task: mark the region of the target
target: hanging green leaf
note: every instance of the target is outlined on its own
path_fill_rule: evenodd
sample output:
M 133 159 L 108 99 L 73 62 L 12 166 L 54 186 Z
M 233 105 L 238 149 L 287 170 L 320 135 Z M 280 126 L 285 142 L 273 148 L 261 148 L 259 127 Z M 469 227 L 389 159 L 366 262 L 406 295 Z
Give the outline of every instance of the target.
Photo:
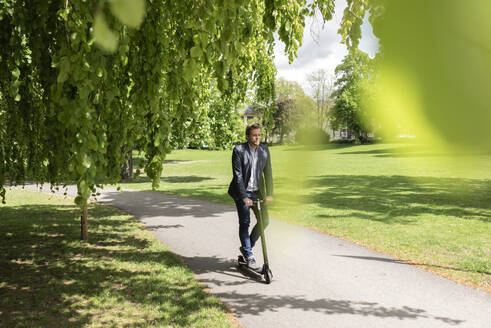
M 16 79 L 18 79 L 20 76 L 20 71 L 16 66 L 15 69 L 11 72 L 13 77 Z
M 191 81 L 193 78 L 195 74 L 196 67 L 196 63 L 194 59 L 193 58 L 189 58 L 184 61 L 183 70 L 184 68 L 184 77 L 186 80 L 187 81 Z
M 248 89 L 255 87 L 263 104 L 269 104 L 274 96 L 273 82 L 275 73 L 271 51 L 275 32 L 264 23 L 265 12 L 280 24 L 289 21 L 293 32 L 285 34 L 282 42 L 299 46 L 302 36 L 296 22 L 303 23 L 298 17 L 299 9 L 295 1 L 268 1 L 267 9 L 257 1 L 227 1 L 222 5 L 207 1 L 117 0 L 100 1 L 98 7 L 91 1 L 34 1 L 27 7 L 22 0 L 8 0 L 9 6 L 3 17 L 0 39 L 6 46 L 0 48 L 0 70 L 6 78 L 0 80 L 0 199 L 5 191 L 5 181 L 15 184 L 24 182 L 27 176 L 38 182 L 50 181 L 54 184 L 70 181 L 79 181 L 77 203 L 82 209 L 87 202 L 91 185 L 119 182 L 122 165 L 129 149 L 138 148 L 146 155 L 142 165 L 154 188 L 158 187 L 165 157 L 179 142 L 193 138 L 196 146 L 234 143 L 227 125 Z M 117 55 L 105 55 L 93 46 L 93 42 L 108 53 L 118 51 Z M 107 10 L 125 26 L 109 20 Z M 137 31 L 144 18 L 151 22 Z M 15 133 L 6 133 L 11 125 L 16 127 Z
M 145 0 L 110 0 L 111 8 L 112 13 L 124 24 L 130 27 L 134 28 L 138 28 L 142 22 L 144 18 L 145 14 Z
M 201 48 L 197 45 L 195 45 L 195 46 L 191 48 L 190 53 L 192 57 L 197 58 L 201 57 L 202 53 L 202 52 Z
M 59 70 L 59 73 L 57 79 L 57 83 L 62 83 L 66 81 L 69 75 L 68 76 L 70 69 L 70 63 L 69 59 L 65 56 L 61 58 L 58 66 Z
M 94 21 L 93 32 L 95 43 L 105 50 L 113 53 L 116 49 L 118 44 L 118 37 L 108 26 L 106 22 L 103 14 L 100 12 L 96 14 Z

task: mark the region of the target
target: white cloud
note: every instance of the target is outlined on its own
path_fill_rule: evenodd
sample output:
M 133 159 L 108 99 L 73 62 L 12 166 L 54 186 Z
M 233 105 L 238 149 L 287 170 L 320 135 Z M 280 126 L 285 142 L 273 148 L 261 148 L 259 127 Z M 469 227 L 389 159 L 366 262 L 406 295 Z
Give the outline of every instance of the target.
M 306 75 L 319 69 L 323 69 L 333 75 L 335 68 L 342 60 L 347 53 L 346 45 L 341 44 L 341 38 L 337 33 L 343 15 L 343 11 L 346 5 L 346 1 L 336 1 L 335 13 L 332 20 L 323 24 L 321 18 L 307 18 L 303 38 L 303 43 L 297 52 L 298 57 L 294 59 L 292 64 L 288 64 L 288 59 L 284 52 L 284 44 L 278 40 L 275 46 L 275 65 L 278 71 L 277 77 L 282 77 L 286 79 L 299 82 L 305 89 L 306 85 L 305 79 Z M 362 37 L 359 48 L 372 56 L 376 53 L 378 46 L 377 40 L 373 35 L 371 27 L 366 19 L 362 27 Z M 315 41 L 312 34 L 316 36 Z
M 369 56 L 373 58 L 378 51 L 379 47 L 378 38 L 374 36 L 372 27 L 370 23 L 368 21 L 368 16 L 365 18 L 361 28 L 362 30 L 362 37 L 358 48 L 363 51 L 367 53 Z

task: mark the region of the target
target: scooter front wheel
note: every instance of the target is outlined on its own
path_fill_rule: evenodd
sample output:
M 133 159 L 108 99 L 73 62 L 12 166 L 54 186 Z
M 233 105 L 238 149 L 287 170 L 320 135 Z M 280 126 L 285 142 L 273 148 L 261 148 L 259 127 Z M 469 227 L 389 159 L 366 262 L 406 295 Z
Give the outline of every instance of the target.
M 266 284 L 270 284 L 272 279 L 272 274 L 271 270 L 267 269 L 264 273 L 264 277 Z

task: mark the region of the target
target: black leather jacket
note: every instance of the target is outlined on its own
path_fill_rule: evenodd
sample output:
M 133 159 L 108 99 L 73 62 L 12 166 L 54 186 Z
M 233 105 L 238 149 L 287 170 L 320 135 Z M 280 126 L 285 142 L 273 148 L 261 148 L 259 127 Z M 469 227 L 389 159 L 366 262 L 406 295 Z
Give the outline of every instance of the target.
M 247 197 L 246 188 L 249 182 L 251 174 L 251 169 L 252 157 L 247 142 L 235 146 L 232 155 L 232 161 L 233 177 L 228 190 L 229 195 L 235 200 L 243 199 Z M 266 145 L 261 143 L 258 147 L 257 152 L 258 157 L 257 160 L 256 180 L 258 183 L 259 191 L 259 195 L 262 199 L 267 196 L 273 196 L 273 183 L 271 162 L 269 149 Z

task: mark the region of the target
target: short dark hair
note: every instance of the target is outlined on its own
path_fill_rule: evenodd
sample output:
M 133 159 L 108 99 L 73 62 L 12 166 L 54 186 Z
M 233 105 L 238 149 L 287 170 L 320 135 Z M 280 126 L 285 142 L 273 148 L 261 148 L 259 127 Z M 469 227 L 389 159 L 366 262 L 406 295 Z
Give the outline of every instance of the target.
M 262 129 L 260 124 L 258 123 L 251 123 L 253 124 L 249 124 L 246 128 L 246 135 L 250 135 L 250 132 L 253 130 L 258 129 Z

